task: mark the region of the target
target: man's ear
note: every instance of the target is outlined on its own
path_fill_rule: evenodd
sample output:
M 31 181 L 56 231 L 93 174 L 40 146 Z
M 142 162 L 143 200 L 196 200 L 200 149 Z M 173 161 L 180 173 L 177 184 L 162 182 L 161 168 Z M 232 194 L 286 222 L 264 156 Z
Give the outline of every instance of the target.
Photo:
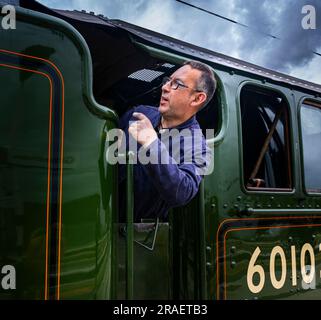
M 196 92 L 194 95 L 194 99 L 192 101 L 192 106 L 199 107 L 197 106 L 203 105 L 207 98 L 207 96 L 205 92 Z

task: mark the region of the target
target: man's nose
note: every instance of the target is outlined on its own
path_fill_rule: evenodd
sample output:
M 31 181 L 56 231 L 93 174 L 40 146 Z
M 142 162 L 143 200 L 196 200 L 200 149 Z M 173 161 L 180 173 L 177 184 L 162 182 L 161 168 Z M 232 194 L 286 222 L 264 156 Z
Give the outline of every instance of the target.
M 164 85 L 163 83 L 162 90 L 162 91 L 166 91 L 164 92 L 168 91 L 166 92 L 170 91 L 170 81 L 166 82 Z

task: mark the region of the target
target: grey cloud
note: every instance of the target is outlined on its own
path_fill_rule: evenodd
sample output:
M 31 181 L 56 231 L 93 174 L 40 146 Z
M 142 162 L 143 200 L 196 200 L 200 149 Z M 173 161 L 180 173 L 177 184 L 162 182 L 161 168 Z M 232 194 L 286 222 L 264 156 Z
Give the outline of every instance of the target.
M 304 16 L 301 12 L 303 6 L 307 4 L 306 1 L 297 1 L 263 0 L 259 6 L 254 4 L 254 2 L 247 2 L 247 13 L 241 17 L 251 26 L 257 27 L 259 31 L 265 31 L 277 36 L 280 40 L 270 38 L 259 33 L 252 33 L 242 38 L 242 44 L 239 49 L 245 54 L 248 53 L 253 60 L 259 60 L 265 66 L 269 68 L 286 72 L 290 72 L 293 66 L 300 66 L 306 63 L 315 57 L 313 51 L 317 51 L 320 46 L 320 39 L 321 33 L 319 27 L 315 30 L 304 30 L 301 25 L 301 21 Z M 309 1 L 310 4 L 315 6 L 317 14 L 321 12 L 321 3 L 317 1 Z M 242 7 L 242 1 L 237 1 L 237 7 Z
M 288 0 L 232 0 L 226 1 L 220 0 L 202 1 L 190 0 L 186 1 L 249 26 L 248 28 L 228 22 L 180 3 L 174 0 L 120 0 L 116 1 L 84 0 L 59 1 L 55 0 L 39 0 L 49 6 L 65 9 L 83 9 L 103 14 L 110 18 L 123 20 L 194 44 L 203 47 L 278 71 L 289 73 L 296 68 L 305 66 L 313 59 L 319 59 L 321 64 L 321 57 L 316 56 L 313 51 L 321 51 L 320 37 L 321 29 L 321 1 L 317 0 Z M 301 22 L 304 15 L 301 12 L 302 6 L 308 4 L 315 5 L 317 16 L 317 30 L 304 30 L 301 26 Z M 267 34 L 276 35 L 280 40 L 270 38 Z M 315 60 L 313 66 L 317 65 Z

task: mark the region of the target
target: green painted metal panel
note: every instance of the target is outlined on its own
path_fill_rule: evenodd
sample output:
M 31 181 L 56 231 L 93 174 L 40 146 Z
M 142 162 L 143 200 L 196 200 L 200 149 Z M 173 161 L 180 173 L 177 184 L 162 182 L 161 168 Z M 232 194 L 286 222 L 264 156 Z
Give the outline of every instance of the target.
M 223 295 L 225 299 L 318 299 L 321 286 L 319 273 L 320 267 L 319 241 L 321 236 L 319 223 L 314 227 L 307 221 L 292 224 L 290 219 L 286 227 L 284 223 L 284 227 L 273 224 L 267 228 L 261 227 L 241 227 L 237 230 L 231 230 L 226 236 L 224 245 L 226 254 L 223 261 L 226 271 L 224 278 L 225 285 Z
M 90 55 L 86 44 L 77 31 L 63 21 L 41 14 L 18 8 L 17 13 L 17 27 L 14 32 L 0 31 L 0 57 L 1 61 L 0 74 L 1 91 L 6 93 L 1 99 L 1 186 L 1 218 L 3 229 L 1 240 L 1 265 L 12 264 L 16 269 L 17 286 L 15 290 L 0 289 L 0 296 L 6 298 L 49 299 L 101 299 L 112 298 L 112 258 L 113 238 L 112 223 L 115 213 L 115 188 L 116 168 L 108 165 L 105 160 L 107 131 L 116 126 L 117 117 L 111 110 L 95 103 L 91 91 L 92 79 Z
M 8 31 L 0 29 L 0 86 L 1 90 L 0 147 L 0 266 L 13 265 L 16 272 L 16 289 L 7 289 L 0 286 L 0 299 L 99 299 L 126 298 L 126 241 L 117 222 L 117 167 L 109 165 L 105 158 L 107 148 L 106 137 L 109 130 L 117 126 L 117 117 L 113 111 L 96 103 L 92 94 L 92 63 L 87 45 L 81 35 L 66 22 L 46 15 L 17 8 L 17 29 Z M 159 224 L 154 247 L 152 251 L 136 242 L 151 242 L 152 233 L 142 229 L 142 225 L 134 229 L 133 262 L 133 297 L 137 299 L 256 299 L 291 299 L 320 298 L 320 195 L 307 193 L 303 187 L 299 108 L 304 99 L 320 99 L 303 90 L 265 79 L 261 76 L 234 70 L 218 63 L 207 62 L 215 69 L 219 84 L 220 108 L 217 134 L 209 143 L 214 150 L 214 172 L 205 177 L 200 196 L 186 206 L 172 210 L 169 222 Z M 245 188 L 243 173 L 243 151 L 240 104 L 240 93 L 243 86 L 249 84 L 279 92 L 288 101 L 291 162 L 293 189 L 287 192 L 271 191 L 252 191 Z M 179 63 L 192 56 L 175 53 L 158 45 L 138 43 L 137 49 L 168 62 Z

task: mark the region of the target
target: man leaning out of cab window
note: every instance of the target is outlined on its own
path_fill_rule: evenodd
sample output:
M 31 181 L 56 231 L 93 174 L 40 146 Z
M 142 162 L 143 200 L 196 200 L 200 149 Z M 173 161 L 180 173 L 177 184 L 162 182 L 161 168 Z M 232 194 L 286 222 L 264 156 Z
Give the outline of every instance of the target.
M 134 221 L 138 223 L 141 219 L 158 218 L 166 220 L 170 208 L 187 204 L 197 193 L 200 182 L 212 160 L 212 155 L 196 119 L 196 113 L 210 101 L 214 94 L 216 87 L 216 81 L 212 69 L 199 61 L 187 61 L 169 77 L 164 78 L 159 106 L 157 107 L 142 105 L 133 108 L 123 115 L 120 120 L 120 128 L 125 132 L 125 145 L 126 151 L 131 150 L 137 155 L 137 162 L 134 166 Z M 125 222 L 126 212 L 126 169 L 125 165 L 119 165 L 119 181 L 120 185 L 119 196 L 120 220 Z

